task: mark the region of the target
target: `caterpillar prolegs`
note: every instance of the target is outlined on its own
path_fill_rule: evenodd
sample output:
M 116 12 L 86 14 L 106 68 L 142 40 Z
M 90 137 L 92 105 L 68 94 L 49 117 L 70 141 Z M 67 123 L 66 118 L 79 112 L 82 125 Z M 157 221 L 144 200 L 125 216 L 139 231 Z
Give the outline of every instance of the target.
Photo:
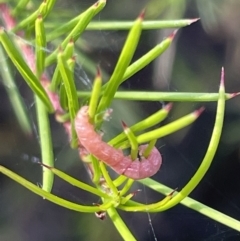
M 160 167 L 162 162 L 162 158 L 160 153 L 156 147 L 153 148 L 149 156 L 146 158 L 142 155 L 147 146 L 148 145 L 139 145 L 139 153 L 140 159 L 132 160 L 130 156 L 125 156 L 121 150 L 116 149 L 103 141 L 100 135 L 94 130 L 94 126 L 90 122 L 88 112 L 88 106 L 83 106 L 79 111 L 75 120 L 75 126 L 78 138 L 80 143 L 87 151 L 93 155 L 98 159 L 102 161 L 112 168 L 117 173 L 128 177 L 136 180 L 141 179 L 152 176 L 158 171 Z

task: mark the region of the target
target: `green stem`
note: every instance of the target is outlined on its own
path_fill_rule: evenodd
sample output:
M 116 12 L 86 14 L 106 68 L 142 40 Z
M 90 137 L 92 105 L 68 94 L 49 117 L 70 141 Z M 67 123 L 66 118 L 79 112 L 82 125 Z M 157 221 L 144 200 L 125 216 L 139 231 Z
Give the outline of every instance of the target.
M 240 232 L 240 221 L 237 220 L 224 214 L 205 205 L 189 197 L 185 197 L 180 203 L 183 205 L 200 213 L 216 221 L 236 230 Z M 138 180 L 138 183 L 139 182 L 155 191 L 165 195 L 167 195 L 173 191 L 174 190 L 170 188 L 153 180 L 149 178 L 147 178 L 143 180 Z M 149 212 L 157 212 L 154 210 L 149 210 Z
M 38 122 L 39 137 L 40 139 L 41 153 L 42 163 L 48 166 L 53 167 L 54 163 L 54 159 L 53 152 L 51 134 L 50 128 L 49 119 L 45 106 L 41 100 L 36 95 L 36 107 Z M 51 192 L 52 186 L 53 186 L 54 176 L 53 172 L 47 168 L 43 166 L 43 180 L 42 189 L 48 192 Z
M 127 207 L 123 207 L 125 211 L 148 211 L 153 210 L 156 212 L 164 211 L 174 206 L 180 202 L 190 194 L 193 189 L 197 186 L 204 176 L 209 168 L 216 152 L 219 143 L 222 130 L 223 126 L 224 113 L 225 105 L 225 101 L 224 94 L 225 96 L 224 79 L 224 70 L 222 70 L 220 87 L 219 90 L 219 96 L 217 108 L 216 118 L 213 130 L 212 135 L 207 151 L 203 160 L 200 166 L 197 171 L 187 184 L 183 188 L 180 192 L 179 192 L 169 201 L 163 205 L 161 201 L 159 202 L 147 205 L 142 205 L 136 206 L 133 202 L 132 205 Z M 122 208 L 120 205 L 119 208 Z
M 55 168 L 53 168 L 49 166 L 45 165 L 46 168 L 48 169 L 54 174 L 71 185 L 86 191 L 88 192 L 104 198 L 109 198 L 109 196 L 105 193 L 101 191 L 96 188 L 95 188 L 76 179 L 61 171 Z M 44 164 L 42 164 L 43 165 L 44 167 Z
M 107 212 L 112 221 L 119 233 L 125 241 L 136 241 L 136 240 L 126 225 L 123 221 L 122 219 L 114 207 L 112 207 L 108 209 Z
M 225 99 L 224 74 L 224 70 L 222 70 L 221 81 L 219 91 L 219 97 L 218 101 L 216 117 L 214 126 L 211 139 L 206 153 L 204 158 L 200 166 L 197 171 L 191 179 L 178 194 L 173 197 L 167 204 L 157 209 L 157 211 L 161 211 L 166 210 L 174 206 L 182 200 L 191 193 L 192 190 L 197 186 L 204 176 L 208 170 L 212 162 L 216 152 L 220 139 L 223 127 L 224 114 L 225 106 Z
M 151 101 L 167 101 L 178 102 L 176 101 L 183 102 L 200 102 L 217 101 L 220 94 L 216 93 L 207 93 L 185 92 L 156 92 L 134 91 L 117 91 L 114 96 L 114 99 L 130 100 Z M 91 97 L 91 92 L 89 91 L 78 91 L 77 94 L 79 98 L 87 97 Z M 236 96 L 235 94 L 227 93 L 225 95 L 225 100 L 228 100 Z
M 143 27 L 141 27 L 145 30 L 148 30 L 166 28 L 178 28 L 190 25 L 192 23 L 197 21 L 199 19 L 183 19 L 181 20 L 166 20 L 162 21 L 157 20 L 153 21 L 144 21 L 143 23 Z M 134 22 L 132 21 L 106 21 L 96 22 L 92 21 L 87 27 L 86 29 L 89 30 L 100 30 L 98 29 L 105 30 L 115 30 L 113 31 L 120 30 L 128 30 L 133 26 Z
M 134 180 L 132 179 L 128 179 L 127 183 L 125 184 L 123 188 L 120 192 L 120 196 L 122 196 L 126 194 L 129 190 L 133 184 L 134 182 Z
M 16 182 L 17 182 L 34 193 L 58 205 L 66 208 L 72 210 L 80 212 L 91 213 L 102 211 L 101 205 L 97 206 L 92 206 L 80 205 L 63 199 L 43 190 L 37 186 L 18 175 L 13 172 L 2 166 L 0 166 L 0 172 L 7 176 Z
M 2 59 L 5 61 L 1 61 L 0 68 L 0 73 L 2 77 L 2 81 L 9 98 L 10 101 L 16 117 L 20 126 L 24 133 L 28 135 L 32 135 L 32 130 L 31 125 L 29 121 L 26 109 L 24 103 L 16 85 L 9 65 L 7 60 L 5 59 L 7 58 L 3 51 L 2 46 L 0 46 L 0 59 Z
M 109 175 L 104 163 L 103 162 L 99 162 L 99 165 L 103 176 L 106 182 L 111 190 L 115 195 L 116 196 L 118 196 L 118 190 L 116 186 L 114 184 L 112 180 Z

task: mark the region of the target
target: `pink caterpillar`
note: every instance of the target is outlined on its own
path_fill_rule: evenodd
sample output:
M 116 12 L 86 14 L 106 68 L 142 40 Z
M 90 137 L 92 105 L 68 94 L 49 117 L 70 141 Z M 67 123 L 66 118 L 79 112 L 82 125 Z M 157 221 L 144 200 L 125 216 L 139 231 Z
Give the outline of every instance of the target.
M 135 180 L 144 178 L 149 177 L 155 174 L 159 169 L 161 165 L 162 161 L 161 155 L 158 150 L 154 147 L 151 152 L 147 159 L 142 156 L 142 154 L 148 145 L 143 145 L 139 146 L 139 153 L 141 160 L 137 159 L 133 161 L 130 156 L 124 156 L 123 152 L 113 147 L 102 141 L 101 136 L 95 132 L 94 127 L 90 122 L 88 112 L 88 106 L 83 106 L 79 111 L 75 120 L 75 126 L 78 137 L 80 143 L 86 150 L 97 158 L 105 163 L 110 166 L 113 170 L 119 174 L 124 175 Z

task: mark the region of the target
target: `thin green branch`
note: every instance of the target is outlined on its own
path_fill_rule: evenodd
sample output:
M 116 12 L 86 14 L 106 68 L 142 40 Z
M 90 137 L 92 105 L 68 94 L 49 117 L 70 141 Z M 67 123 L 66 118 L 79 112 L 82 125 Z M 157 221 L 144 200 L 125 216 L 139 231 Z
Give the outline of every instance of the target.
M 36 107 L 38 123 L 39 136 L 40 140 L 41 152 L 42 163 L 49 166 L 53 167 L 54 165 L 54 160 L 52 142 L 49 120 L 49 119 L 45 106 L 40 99 L 36 96 Z M 43 168 L 42 189 L 50 193 L 53 185 L 54 178 L 54 174 L 48 169 L 44 167 Z
M 16 117 L 21 128 L 26 135 L 32 135 L 32 128 L 28 117 L 26 108 L 21 96 L 19 92 L 17 87 L 8 62 L 6 55 L 4 54 L 2 46 L 0 44 L 0 59 L 2 59 L 0 66 L 0 73 L 2 77 L 2 81 L 7 93 L 13 109 Z
M 169 113 L 172 107 L 172 105 L 173 104 L 169 103 L 160 110 L 151 115 L 139 122 L 130 127 L 131 131 L 135 133 L 138 132 L 145 130 L 159 123 L 165 119 Z M 110 145 L 114 146 L 123 141 L 126 139 L 126 136 L 124 132 L 121 133 L 115 137 L 110 141 L 109 142 Z
M 114 207 L 112 207 L 108 209 L 107 212 L 109 216 L 119 233 L 125 241 L 136 241 L 136 240 L 132 234 L 129 229 L 123 221 L 122 219 Z
M 219 93 L 208 93 L 186 92 L 161 92 L 139 91 L 117 91 L 114 96 L 114 99 L 128 100 L 145 101 L 161 101 L 182 102 L 213 102 L 218 100 Z M 78 91 L 77 94 L 79 98 L 84 98 L 92 96 L 90 91 Z M 226 93 L 225 96 L 225 100 L 228 100 L 238 95 L 238 93 Z
M 30 0 L 19 0 L 17 4 L 13 10 L 11 11 L 13 12 L 11 12 L 13 16 L 18 16 L 16 15 L 20 14 L 21 11 L 23 11 L 23 9 L 26 9 L 27 5 L 28 4 Z
M 236 230 L 240 232 L 240 221 L 237 220 L 209 207 L 189 197 L 185 197 L 180 203 L 185 206 L 198 212 L 216 221 Z M 155 191 L 165 195 L 167 195 L 173 191 L 175 191 L 174 190 L 160 183 L 149 178 L 147 178 L 143 180 L 138 180 L 138 183 L 139 182 Z M 155 210 L 150 210 L 147 212 L 155 212 Z
M 92 19 L 105 5 L 105 1 L 98 1 L 98 2 L 94 4 L 81 14 L 81 18 L 78 19 L 78 21 L 74 27 L 67 36 L 62 42 L 61 45 L 64 50 L 66 46 L 70 39 L 71 39 L 75 42 L 83 32 L 86 28 L 89 23 Z M 56 58 L 58 51 L 56 48 L 46 59 L 46 66 L 48 66 L 52 64 L 56 59 Z
M 70 20 L 66 23 L 59 26 L 58 26 L 51 31 L 49 31 L 49 33 L 47 36 L 47 41 L 51 41 L 58 38 L 62 35 L 64 35 L 68 32 L 71 31 L 84 16 L 87 10 L 86 11 L 82 13 Z M 106 0 L 100 0 L 94 4 L 96 7 L 94 13 L 94 15 L 98 14 L 105 6 L 106 4 Z
M 109 198 L 109 196 L 105 193 L 101 191 L 96 188 L 95 188 L 76 179 L 61 171 L 57 169 L 47 165 L 42 164 L 42 165 L 54 174 L 63 180 L 70 184 L 83 190 L 88 191 L 88 192 L 96 195 L 100 197 L 107 198 Z
M 91 213 L 97 212 L 102 210 L 101 205 L 97 206 L 91 206 L 81 205 L 65 200 L 45 191 L 18 175 L 13 172 L 2 166 L 0 166 L 0 172 L 12 179 L 31 191 L 32 192 L 56 204 L 65 208 L 80 212 Z
M 197 171 L 187 184 L 183 188 L 182 190 L 175 195 L 172 199 L 165 203 L 159 202 L 147 205 L 135 205 L 133 202 L 131 206 L 125 207 L 122 206 L 118 207 L 126 211 L 152 211 L 157 212 L 164 211 L 174 206 L 180 202 L 190 194 L 193 189 L 197 186 L 202 179 L 206 173 L 210 166 L 217 149 L 220 139 L 222 129 L 223 125 L 224 113 L 225 105 L 225 101 L 224 94 L 225 96 L 224 79 L 224 70 L 222 69 L 221 77 L 221 81 L 219 91 L 219 96 L 217 108 L 216 118 L 210 142 L 204 158 L 200 166 Z
M 190 194 L 193 189 L 197 186 L 204 176 L 208 170 L 212 162 L 216 152 L 220 139 L 222 131 L 223 125 L 225 106 L 225 100 L 224 95 L 225 97 L 224 76 L 224 69 L 222 69 L 220 86 L 219 91 L 219 97 L 218 101 L 216 117 L 214 126 L 211 139 L 210 140 L 209 145 L 204 158 L 200 166 L 197 171 L 191 179 L 178 194 L 173 197 L 166 205 L 157 209 L 156 211 L 161 211 L 166 210 L 172 207 L 178 203 L 183 199 Z
M 5 50 L 15 66 L 18 70 L 29 86 L 32 90 L 44 103 L 49 112 L 53 112 L 54 110 L 49 98 L 46 92 L 41 84 L 35 75 L 30 68 L 28 64 L 24 58 L 23 58 L 18 49 L 15 45 L 11 40 L 7 33 L 5 32 L 4 28 L 0 27 L 0 41 L 2 44 Z
M 35 42 L 36 48 L 35 52 L 36 60 L 36 76 L 40 79 L 42 74 L 44 71 L 44 66 L 46 54 L 45 50 L 46 46 L 46 41 L 45 30 L 43 22 L 43 19 L 41 15 L 39 15 L 35 22 Z
M 56 1 L 57 0 L 44 0 L 42 2 L 37 10 L 23 20 L 12 29 L 12 30 L 16 32 L 17 31 L 21 29 L 29 28 L 33 26 L 35 21 L 39 15 L 40 14 L 45 18 L 49 15 Z
M 89 104 L 89 112 L 88 110 L 90 120 L 93 124 L 94 123 L 95 113 L 96 115 L 96 110 L 98 105 L 99 97 L 101 90 L 102 84 L 102 80 L 101 76 L 100 69 L 98 68 L 96 76 L 93 83 L 92 93 Z
M 161 20 L 147 21 L 143 21 L 142 29 L 145 30 L 159 29 L 166 28 L 178 28 L 187 26 L 199 20 L 200 19 L 184 19 L 180 20 Z M 115 30 L 113 31 L 120 30 L 129 30 L 133 25 L 133 21 L 106 21 L 96 22 L 92 21 L 88 26 L 86 30 L 100 30 L 98 29 L 105 30 Z
M 153 140 L 154 139 L 158 139 L 165 136 L 175 132 L 189 125 L 195 121 L 199 116 L 204 109 L 205 108 L 199 108 L 201 109 L 195 111 L 176 120 L 159 128 L 149 131 L 137 136 L 137 140 L 138 144 L 142 144 Z M 130 145 L 129 141 L 125 141 L 115 146 L 122 149 L 128 148 Z
M 77 97 L 76 87 L 75 85 L 73 73 L 69 67 L 67 63 L 66 57 L 62 51 L 60 49 L 58 56 L 58 67 L 63 81 L 67 96 L 68 100 L 68 108 L 70 113 L 71 123 L 71 145 L 73 148 L 77 147 L 78 143 L 76 136 L 75 126 L 74 122 L 77 112 L 79 109 L 79 105 Z
M 106 181 L 106 182 L 108 186 L 114 194 L 116 196 L 118 196 L 118 189 L 117 189 L 109 175 L 104 163 L 102 162 L 100 162 L 99 165 L 101 171 L 105 181 Z
M 124 45 L 113 73 L 109 80 L 106 88 L 103 93 L 102 97 L 99 104 L 97 112 L 100 112 L 108 108 L 120 84 L 126 70 L 129 65 L 138 44 L 142 30 L 141 25 L 142 27 L 142 22 L 144 17 L 144 13 L 141 13 L 135 22 L 129 33 Z

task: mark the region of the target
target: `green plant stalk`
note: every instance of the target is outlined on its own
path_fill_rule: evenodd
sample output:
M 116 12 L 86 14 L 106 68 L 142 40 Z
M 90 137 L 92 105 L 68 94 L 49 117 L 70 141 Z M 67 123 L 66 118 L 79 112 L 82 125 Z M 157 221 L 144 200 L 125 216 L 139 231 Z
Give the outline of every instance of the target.
M 20 29 L 24 29 L 30 26 L 33 26 L 34 23 L 41 11 L 41 13 L 43 13 L 43 9 L 46 8 L 46 2 L 44 2 L 46 1 L 42 2 L 37 10 L 30 15 L 15 26 L 12 30 L 14 32 L 16 32 L 20 30 Z
M 129 190 L 133 184 L 134 182 L 134 180 L 132 179 L 128 179 L 126 184 L 124 186 L 120 192 L 120 196 L 122 196 L 126 194 Z
M 71 38 L 74 42 L 79 38 L 79 37 L 81 33 L 85 30 L 86 26 L 92 18 L 94 15 L 94 5 L 92 6 L 84 12 L 78 23 L 76 25 L 62 42 L 61 45 L 62 48 L 65 49 Z M 57 49 L 54 51 L 47 57 L 46 62 L 46 66 L 48 66 L 52 64 L 55 60 L 58 52 L 58 49 Z
M 147 21 L 143 21 L 142 29 L 145 30 L 159 29 L 166 28 L 179 28 L 187 26 L 199 20 L 200 19 L 184 19 L 180 20 L 161 20 Z M 85 30 L 100 30 L 98 29 L 105 30 L 129 30 L 133 25 L 133 21 L 106 21 L 96 22 L 92 21 Z
M 60 75 L 59 76 L 59 85 L 60 83 L 59 90 L 59 97 L 61 106 L 64 110 L 68 111 L 69 109 L 68 99 L 64 83 L 62 82 L 61 84 L 62 79 Z M 75 63 L 76 61 L 75 57 L 71 57 L 73 58 L 68 59 L 67 63 L 68 65 L 68 69 L 69 67 L 70 71 L 74 72 Z M 58 64 L 56 68 L 58 73 L 60 74 L 58 67 Z M 56 73 L 56 70 L 55 71 Z
M 69 30 L 73 29 L 80 20 L 80 19 L 82 16 L 84 12 L 80 14 L 79 15 L 72 19 L 68 22 L 55 29 L 52 30 L 54 31 L 49 31 L 49 32 L 46 37 L 48 42 L 52 41 L 58 38 L 63 35 L 65 35 L 68 31 L 69 33 Z
M 11 13 L 13 16 L 17 16 L 23 9 L 25 9 L 30 0 L 19 0 L 16 6 L 11 12 Z
M 56 0 L 48 0 L 50 1 L 46 1 L 48 2 L 47 5 L 47 11 L 44 17 L 44 18 L 48 17 L 46 16 L 52 12 L 52 8 L 54 7 Z
M 5 50 L 15 66 L 18 70 L 29 86 L 36 95 L 43 101 L 46 106 L 46 107 L 49 112 L 53 112 L 54 110 L 49 98 L 46 92 L 39 81 L 31 70 L 26 62 L 23 58 L 19 51 L 13 43 L 7 34 L 1 26 L 0 28 L 0 41 L 2 44 Z
M 183 19 L 181 20 L 165 20 L 143 21 L 142 29 L 145 30 L 159 29 L 168 28 L 179 28 L 187 26 L 199 20 L 200 19 Z M 86 26 L 86 30 L 100 30 L 98 29 L 105 30 L 128 30 L 132 27 L 134 22 L 132 21 L 105 21 L 97 22 L 91 21 L 87 27 Z M 47 36 L 47 40 L 50 41 L 54 40 L 63 35 L 68 31 L 74 27 L 82 16 L 82 13 L 65 24 L 56 29 L 51 29 L 51 26 L 45 25 L 52 30 L 48 31 L 50 32 Z
M 177 31 L 175 30 L 171 35 L 158 44 L 144 55 L 140 58 L 134 62 L 129 66 L 128 67 L 125 72 L 121 83 L 128 79 L 140 70 L 142 69 L 149 64 L 158 57 L 162 54 L 168 49 L 172 42 L 174 37 L 175 37 Z
M 36 96 L 35 101 L 36 99 L 36 108 L 38 124 L 39 136 L 40 140 L 41 152 L 42 163 L 49 166 L 53 167 L 54 165 L 54 160 L 52 142 L 49 120 L 49 119 L 45 106 L 40 99 Z M 46 191 L 47 192 L 51 192 L 54 180 L 54 174 L 48 169 L 44 167 L 43 168 L 42 189 Z
M 218 100 L 219 93 L 208 93 L 186 92 L 157 92 L 135 91 L 117 91 L 114 96 L 114 99 L 142 101 L 161 101 L 182 102 L 214 102 Z M 79 98 L 84 98 L 88 97 L 88 99 L 91 95 L 91 91 L 78 91 L 77 94 Z M 240 94 L 238 93 L 226 93 L 225 96 L 225 100 L 228 100 Z
M 64 54 L 61 50 L 58 55 L 58 62 L 59 70 L 61 74 L 65 89 L 67 94 L 68 100 L 68 106 L 70 114 L 71 124 L 71 128 L 72 134 L 71 139 L 71 145 L 74 149 L 78 144 L 77 137 L 74 124 L 75 118 L 79 108 L 79 106 L 76 89 L 73 77 L 73 72 L 70 70 L 66 59 Z
M 16 32 L 17 31 L 21 29 L 25 29 L 31 27 L 34 23 L 40 13 L 45 19 L 48 16 L 51 11 L 56 1 L 57 0 L 46 0 L 42 2 L 37 10 L 29 16 L 22 21 L 16 26 L 12 29 L 12 30 Z
M 224 95 L 225 97 L 224 76 L 224 71 L 222 68 L 221 81 L 219 91 L 219 97 L 217 106 L 217 110 L 215 122 L 212 134 L 211 140 L 210 140 L 208 148 L 204 158 L 200 166 L 197 171 L 191 179 L 178 194 L 173 197 L 164 207 L 160 207 L 157 211 L 161 211 L 166 210 L 174 206 L 191 193 L 191 192 L 199 183 L 205 175 L 209 168 L 212 162 L 216 152 L 220 139 L 223 127 L 224 114 L 225 106 L 225 100 Z
M 89 110 L 88 112 L 91 123 L 94 123 L 94 118 L 95 116 L 98 103 L 101 90 L 102 84 L 102 80 L 100 71 L 98 68 L 97 74 L 93 83 L 92 93 L 89 104 Z
M 133 192 L 124 197 L 121 198 L 121 204 L 125 204 L 127 202 L 134 196 L 137 191 L 135 193 Z
M 155 146 L 157 141 L 157 139 L 154 139 L 150 141 L 147 147 L 144 151 L 143 156 L 146 158 L 149 156 L 152 150 Z
M 68 100 L 65 88 L 64 83 L 62 83 L 59 88 L 59 99 L 61 107 L 66 111 L 68 111 Z
M 240 232 L 240 221 L 237 220 L 224 214 L 205 205 L 189 197 L 185 197 L 180 203 L 188 208 L 192 209 L 210 218 L 231 228 Z M 138 180 L 138 183 L 139 182 L 155 191 L 165 195 L 167 195 L 173 191 L 174 190 L 170 188 L 149 178 L 147 178 L 142 180 Z M 155 210 L 150 210 L 147 212 L 155 212 Z
M 88 206 L 76 204 L 58 197 L 50 193 L 45 191 L 18 175 L 13 172 L 2 166 L 0 166 L 0 172 L 7 176 L 16 182 L 20 184 L 31 191 L 32 192 L 58 205 L 66 208 L 72 210 L 79 212 L 90 213 L 98 212 L 102 210 L 101 205 L 97 206 Z
M 117 187 L 121 185 L 127 180 L 129 179 L 125 176 L 121 175 L 117 177 L 113 182 L 116 187 Z
M 21 128 L 25 134 L 29 136 L 32 135 L 32 128 L 28 117 L 26 108 L 21 96 L 16 85 L 14 78 L 12 75 L 8 61 L 6 59 L 6 55 L 4 54 L 2 46 L 0 46 L 0 59 L 5 59 L 5 61 L 2 61 L 0 65 L 0 73 L 2 77 L 2 81 L 4 86 L 7 93 L 16 117 Z
M 159 202 L 147 205 L 141 205 L 139 206 L 133 205 L 123 209 L 129 211 L 146 211 L 153 210 L 156 212 L 164 211 L 174 206 L 190 194 L 193 189 L 197 186 L 204 176 L 209 168 L 216 152 L 220 139 L 223 123 L 224 116 L 225 102 L 224 93 L 225 95 L 224 80 L 224 70 L 222 69 L 221 77 L 221 81 L 219 91 L 219 96 L 217 108 L 216 118 L 213 130 L 211 139 L 207 151 L 203 160 L 200 166 L 197 171 L 188 183 L 184 186 L 182 190 L 176 194 L 173 198 L 163 205 Z
M 107 209 L 107 212 L 109 216 L 119 233 L 122 236 L 123 240 L 128 241 L 136 241 L 136 240 L 120 216 L 117 211 L 114 207 L 110 207 L 112 208 Z
M 119 85 L 129 78 L 142 69 L 158 57 L 167 50 L 169 46 L 170 46 L 177 31 L 174 31 L 171 35 L 164 40 L 153 48 L 140 58 L 134 62 L 129 66 L 127 68 L 123 76 L 121 81 L 120 81 Z M 105 90 L 106 89 L 109 82 L 107 82 L 102 88 L 102 90 Z
M 170 45 L 177 31 L 174 31 L 171 35 L 164 40 L 136 61 L 134 62 L 129 66 L 127 68 L 122 78 L 117 81 L 119 82 L 118 85 L 119 85 L 132 76 L 137 72 L 142 69 L 146 66 L 156 58 L 162 54 Z M 93 65 L 90 61 L 87 67 L 86 65 L 87 69 L 91 72 L 93 72 L 93 68 L 88 66 L 93 66 L 95 70 L 95 65 Z M 109 82 L 107 82 L 103 87 L 102 85 L 102 90 L 104 90 L 106 89 Z M 107 75 L 103 73 L 104 80 L 105 78 L 106 80 L 108 76 Z M 82 62 L 85 63 L 87 58 L 86 56 L 85 56 Z M 81 59 L 81 53 L 78 53 L 78 55 Z
M 135 133 L 141 131 L 145 130 L 159 123 L 165 119 L 168 115 L 172 107 L 172 105 L 170 102 L 169 104 L 165 106 L 160 110 L 156 112 L 150 116 L 139 122 L 135 124 L 130 127 L 131 131 Z M 126 139 L 126 136 L 124 132 L 121 133 L 115 137 L 110 141 L 109 142 L 110 145 L 115 146 Z
M 172 122 L 154 130 L 146 132 L 138 136 L 137 135 L 137 140 L 138 144 L 142 144 L 153 140 L 156 139 L 158 139 L 165 136 L 175 132 L 189 125 L 195 121 L 199 116 L 199 115 L 203 109 L 202 108 L 198 110 L 191 113 Z M 124 149 L 129 147 L 130 146 L 129 141 L 125 141 L 117 145 L 118 148 Z
M 98 207 L 90 206 L 89 210 L 87 206 L 78 205 L 65 200 L 58 197 L 45 191 L 18 175 L 4 167 L 0 165 L 0 172 L 7 176 L 13 180 L 31 191 L 36 194 L 43 197 L 56 204 L 75 211 L 81 212 L 81 207 L 83 207 L 83 212 L 88 212 L 92 213 L 94 212 L 98 212 L 105 209 L 101 209 Z M 240 223 L 239 221 L 228 216 L 205 205 L 193 199 L 187 197 L 180 202 L 187 207 L 197 211 L 202 214 L 223 224 L 240 232 Z M 163 194 L 167 195 L 174 190 L 149 178 L 137 181 L 156 191 Z M 115 220 L 121 231 L 125 228 L 130 232 L 124 223 L 122 225 L 123 220 Z M 115 217 L 113 211 L 112 217 L 118 218 L 122 219 L 118 216 Z M 146 212 L 157 212 L 154 210 L 149 210 Z M 135 203 L 137 202 L 129 201 L 131 203 Z
M 102 176 L 99 165 L 99 160 L 98 160 L 93 156 L 91 154 L 91 160 L 94 172 L 93 174 L 92 181 L 95 185 L 99 188 L 100 179 Z
M 54 71 L 50 85 L 49 84 L 49 89 L 54 92 L 57 92 L 59 86 L 62 81 L 60 72 L 59 71 L 58 65 L 57 65 Z
M 162 200 L 155 203 L 149 204 L 144 204 L 133 201 L 128 199 L 124 204 L 126 205 L 122 205 L 122 202 L 118 207 L 120 209 L 129 212 L 157 212 L 156 209 L 164 206 L 171 200 L 172 196 L 175 191 L 174 191 L 169 194 Z
M 49 118 L 44 105 L 40 99 L 35 95 L 36 105 L 36 109 L 38 122 L 38 126 L 41 150 L 42 163 L 49 166 L 54 167 L 54 160 L 52 142 L 51 133 L 50 129 Z M 39 80 L 41 79 L 41 76 L 44 71 L 44 66 L 46 53 L 45 52 L 46 44 L 45 27 L 44 29 L 43 19 L 40 14 L 35 21 L 35 42 L 36 48 L 35 52 L 36 60 L 36 75 Z M 54 180 L 54 174 L 50 170 L 43 166 L 42 169 L 43 172 L 42 177 L 42 189 L 48 192 L 51 192 L 53 186 Z
M 36 59 L 36 76 L 37 76 L 39 80 L 41 76 L 44 71 L 44 67 L 46 52 L 45 54 L 46 42 L 45 30 L 44 28 L 43 19 L 41 15 L 39 15 L 35 22 L 35 41 L 36 49 L 35 53 Z
M 84 12 L 76 25 L 67 36 L 63 41 L 61 44 L 62 48 L 65 49 L 67 44 L 70 40 L 71 39 L 75 42 L 83 32 L 93 17 L 100 11 L 97 10 L 102 9 L 102 4 L 99 3 L 102 1 L 98 1 L 99 4 L 94 4 Z M 56 60 L 57 52 L 58 54 L 58 49 L 57 49 L 46 58 L 46 64 L 45 62 L 46 67 L 52 64 Z
M 54 72 L 51 83 L 49 87 L 51 91 L 56 92 L 57 92 L 59 86 L 62 81 L 61 76 L 59 70 L 59 66 L 57 65 L 54 71 Z M 66 46 L 66 48 L 64 50 L 65 59 L 68 60 L 68 59 L 73 57 L 74 51 L 74 44 L 73 39 L 70 39 Z M 74 67 L 73 68 L 74 70 Z
M 107 198 L 109 199 L 109 196 L 105 193 L 101 191 L 96 188 L 95 188 L 76 179 L 61 171 L 57 169 L 50 166 L 45 165 L 43 164 L 44 167 L 48 169 L 54 174 L 71 185 L 75 186 L 75 187 L 79 188 L 88 192 L 96 195 L 100 197 Z
M 51 41 L 58 38 L 62 35 L 64 35 L 68 32 L 75 27 L 80 20 L 84 14 L 86 12 L 84 12 L 72 19 L 68 22 L 55 29 L 52 30 L 54 31 L 48 31 L 50 32 L 47 36 L 47 41 Z M 97 8 L 95 10 L 94 15 L 98 14 L 105 6 L 106 4 L 106 0 L 99 0 L 99 1 L 95 3 L 95 5 L 98 4 Z
M 131 158 L 132 160 L 136 160 L 137 159 L 138 151 L 138 143 L 135 135 L 127 125 L 122 121 L 122 125 L 124 130 L 124 132 L 130 144 L 131 150 Z
M 66 59 L 72 58 L 74 55 L 74 46 L 75 48 L 74 40 L 71 38 L 70 38 L 68 43 L 66 44 L 66 48 L 64 49 L 64 53 L 66 57 Z
M 106 88 L 104 91 L 97 110 L 98 113 L 104 111 L 110 104 L 118 88 L 121 83 L 122 78 L 126 70 L 129 65 L 139 41 L 142 30 L 141 26 L 143 21 L 144 13 L 141 13 L 135 22 L 129 33 L 124 45 L 121 53 L 115 68 L 112 75 L 109 80 Z
M 105 180 L 108 185 L 108 186 L 114 194 L 116 196 L 118 196 L 118 189 L 117 189 L 109 175 L 104 163 L 100 161 L 99 164 L 100 169 Z

